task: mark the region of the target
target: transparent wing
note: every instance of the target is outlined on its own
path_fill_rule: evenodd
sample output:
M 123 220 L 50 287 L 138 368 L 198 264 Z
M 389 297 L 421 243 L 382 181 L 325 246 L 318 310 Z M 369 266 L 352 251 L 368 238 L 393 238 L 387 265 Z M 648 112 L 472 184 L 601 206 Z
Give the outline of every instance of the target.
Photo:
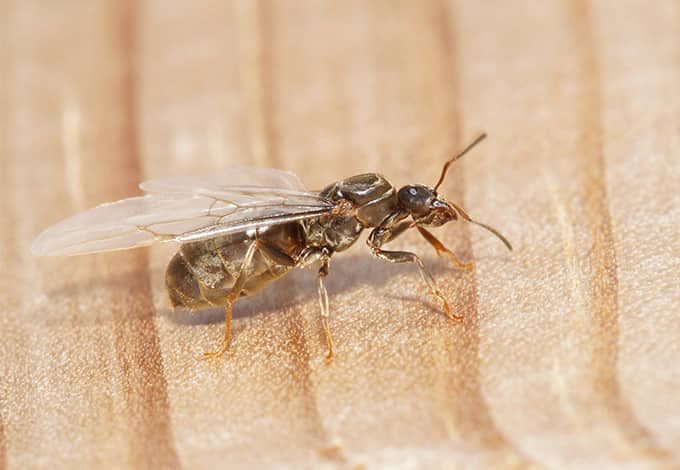
M 168 178 L 148 181 L 139 186 L 150 194 L 101 205 L 65 220 L 49 228 L 37 237 L 31 248 L 35 254 L 45 256 L 72 255 L 132 248 L 167 241 L 195 241 L 254 228 L 310 218 L 330 212 L 334 206 L 331 202 L 315 193 L 303 190 L 299 179 L 290 173 L 271 170 L 238 168 L 239 182 L 252 184 L 232 185 L 220 184 L 219 176 Z M 262 181 L 281 187 L 253 185 Z

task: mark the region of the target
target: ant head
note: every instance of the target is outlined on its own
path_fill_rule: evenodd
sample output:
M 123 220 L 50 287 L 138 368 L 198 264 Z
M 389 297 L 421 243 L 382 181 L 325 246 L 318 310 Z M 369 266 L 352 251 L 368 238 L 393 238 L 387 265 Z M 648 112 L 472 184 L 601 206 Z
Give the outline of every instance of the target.
M 416 225 L 440 226 L 452 220 L 457 220 L 459 215 L 463 220 L 482 227 L 496 236 L 505 244 L 508 249 L 512 251 L 512 246 L 506 238 L 491 226 L 472 219 L 461 207 L 438 196 L 437 190 L 444 180 L 449 166 L 464 155 L 472 148 L 485 138 L 487 134 L 481 134 L 469 145 L 462 151 L 444 164 L 439 180 L 433 188 L 423 185 L 408 185 L 401 188 L 397 195 L 401 207 L 411 215 Z
M 437 190 L 444 180 L 448 169 L 451 164 L 460 158 L 478 143 L 486 137 L 486 134 L 481 134 L 469 145 L 461 152 L 446 162 L 443 167 L 440 177 L 434 188 L 417 184 L 404 186 L 398 192 L 398 198 L 400 205 L 413 217 L 415 224 L 422 225 L 440 226 L 452 220 L 456 220 L 458 215 L 454 205 L 449 203 L 442 198 L 438 197 Z
M 458 218 L 457 214 L 453 206 L 443 199 L 439 198 L 435 190 L 427 186 L 415 184 L 404 186 L 398 191 L 397 196 L 400 204 L 413 218 L 416 224 L 423 225 L 440 226 L 450 221 Z

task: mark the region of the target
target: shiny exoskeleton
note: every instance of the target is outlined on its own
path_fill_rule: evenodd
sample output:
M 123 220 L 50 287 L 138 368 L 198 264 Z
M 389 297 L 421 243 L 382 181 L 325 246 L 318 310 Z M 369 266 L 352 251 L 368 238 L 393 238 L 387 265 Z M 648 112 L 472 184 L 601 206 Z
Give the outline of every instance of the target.
M 418 256 L 410 252 L 385 250 L 384 245 L 413 227 L 441 254 L 446 254 L 459 268 L 471 268 L 473 263 L 463 263 L 425 228 L 440 226 L 458 218 L 483 227 L 497 236 L 511 249 L 509 242 L 493 228 L 472 219 L 461 207 L 439 196 L 437 190 L 443 181 L 449 166 L 484 138 L 483 133 L 460 153 L 445 163 L 438 181 L 434 187 L 416 184 L 396 188 L 384 177 L 375 173 L 362 174 L 335 182 L 320 192 L 309 191 L 294 173 L 270 168 L 232 167 L 202 175 L 177 175 L 148 180 L 138 185 L 144 194 L 102 204 L 62 220 L 43 231 L 33 242 L 31 249 L 37 256 L 68 256 L 128 249 L 166 242 L 180 242 L 182 247 L 167 266 L 166 283 L 172 305 L 194 310 L 212 306 L 225 306 L 225 336 L 220 348 L 205 355 L 211 357 L 222 354 L 229 345 L 232 307 L 239 297 L 253 295 L 270 282 L 284 275 L 293 268 L 318 263 L 318 290 L 322 321 L 328 345 L 328 357 L 333 356 L 333 343 L 328 323 L 329 303 L 325 282 L 331 257 L 353 245 L 365 229 L 371 230 L 366 243 L 374 256 L 393 263 L 414 263 L 433 295 L 441 302 L 448 317 L 458 320 Z
M 459 217 L 482 226 L 493 232 L 510 248 L 509 242 L 491 227 L 474 221 L 458 206 L 440 197 L 436 190 L 442 181 L 448 166 L 455 158 L 446 163 L 439 181 L 434 188 L 416 184 L 397 189 L 383 176 L 373 173 L 352 176 L 329 185 L 319 195 L 334 202 L 334 211 L 319 217 L 276 225 L 259 227 L 236 233 L 184 244 L 170 262 L 166 274 L 166 284 L 173 305 L 196 309 L 212 306 L 226 306 L 226 331 L 221 347 L 207 356 L 221 355 L 229 346 L 232 306 L 239 297 L 253 295 L 270 282 L 282 276 L 295 267 L 303 267 L 319 261 L 318 286 L 322 321 L 328 345 L 328 357 L 333 356 L 333 343 L 328 324 L 329 304 L 324 280 L 328 273 L 330 258 L 334 253 L 344 251 L 355 243 L 365 229 L 372 229 L 366 243 L 374 256 L 393 263 L 415 263 L 432 294 L 442 302 L 445 312 L 451 319 L 461 320 L 454 314 L 418 255 L 404 251 L 390 251 L 383 249 L 383 245 L 413 227 L 434 247 L 438 254 L 447 254 L 458 267 L 468 269 L 473 266 L 462 262 L 424 227 L 440 226 Z M 472 145 L 456 157 L 465 153 Z

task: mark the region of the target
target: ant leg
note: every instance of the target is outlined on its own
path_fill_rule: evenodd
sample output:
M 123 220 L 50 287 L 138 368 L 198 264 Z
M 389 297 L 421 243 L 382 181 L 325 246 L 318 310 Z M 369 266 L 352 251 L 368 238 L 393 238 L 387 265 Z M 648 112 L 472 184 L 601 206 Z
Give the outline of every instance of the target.
M 318 272 L 318 286 L 319 300 L 321 311 L 321 318 L 326 338 L 328 348 L 327 359 L 331 359 L 334 354 L 334 347 L 328 321 L 330 312 L 328 295 L 325 284 L 325 278 L 328 274 L 330 257 L 326 248 L 310 250 L 306 254 L 306 259 L 301 258 L 296 260 L 285 253 L 272 246 L 267 245 L 264 241 L 260 240 L 258 243 L 259 252 L 270 262 L 277 265 L 290 267 L 303 265 L 310 262 L 315 255 L 318 255 L 322 264 Z
M 321 314 L 321 319 L 325 334 L 328 348 L 327 359 L 332 359 L 334 352 L 334 346 L 332 337 L 328 322 L 330 313 L 328 296 L 325 284 L 325 279 L 328 274 L 329 262 L 329 257 L 325 255 L 322 259 L 322 264 L 318 272 L 318 291 Z
M 225 331 L 224 338 L 222 344 L 218 350 L 212 351 L 207 351 L 203 353 L 205 358 L 215 358 L 221 356 L 228 348 L 230 341 L 231 331 L 232 309 L 233 302 L 230 297 L 225 307 Z
M 204 357 L 209 358 L 213 358 L 221 356 L 228 348 L 230 342 L 231 330 L 232 308 L 233 305 L 239 297 L 242 290 L 248 278 L 247 271 L 251 263 L 258 246 L 258 241 L 254 240 L 249 246 L 242 263 L 238 277 L 227 299 L 227 303 L 225 309 L 225 332 L 222 344 L 217 351 L 204 352 Z
M 378 247 L 372 246 L 372 253 L 379 258 L 394 263 L 404 263 L 408 262 L 417 264 L 421 276 L 428 286 L 432 295 L 440 301 L 441 301 L 446 314 L 451 320 L 462 321 L 463 316 L 452 313 L 448 302 L 438 289 L 434 280 L 430 273 L 428 272 L 419 256 L 411 252 L 399 251 L 390 251 L 382 250 Z
M 439 240 L 430 232 L 424 228 L 420 226 L 416 226 L 421 235 L 433 246 L 437 253 L 436 255 L 447 254 L 453 263 L 459 268 L 467 270 L 472 270 L 474 267 L 474 262 L 465 263 L 459 260 L 453 252 L 443 245 L 443 243 Z
M 273 246 L 268 245 L 266 242 L 260 239 L 258 242 L 258 250 L 263 257 L 273 265 L 279 266 L 294 267 L 298 265 L 297 260 Z

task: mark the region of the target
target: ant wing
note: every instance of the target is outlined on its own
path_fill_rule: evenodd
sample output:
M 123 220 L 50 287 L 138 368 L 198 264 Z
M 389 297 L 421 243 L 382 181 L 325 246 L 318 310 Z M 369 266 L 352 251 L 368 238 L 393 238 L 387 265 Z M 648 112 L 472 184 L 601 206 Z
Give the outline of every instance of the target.
M 150 194 L 101 205 L 67 219 L 49 228 L 36 238 L 31 248 L 34 254 L 46 256 L 71 255 L 126 249 L 168 241 L 184 242 L 201 240 L 255 228 L 312 218 L 328 213 L 334 208 L 333 203 L 315 193 L 304 190 L 296 176 L 276 170 L 256 169 L 250 174 L 247 169 L 239 168 L 240 181 L 252 184 L 232 185 L 218 184 L 215 175 L 203 177 L 180 177 L 152 180 L 139 186 Z M 262 180 L 282 187 L 263 186 L 254 184 Z

